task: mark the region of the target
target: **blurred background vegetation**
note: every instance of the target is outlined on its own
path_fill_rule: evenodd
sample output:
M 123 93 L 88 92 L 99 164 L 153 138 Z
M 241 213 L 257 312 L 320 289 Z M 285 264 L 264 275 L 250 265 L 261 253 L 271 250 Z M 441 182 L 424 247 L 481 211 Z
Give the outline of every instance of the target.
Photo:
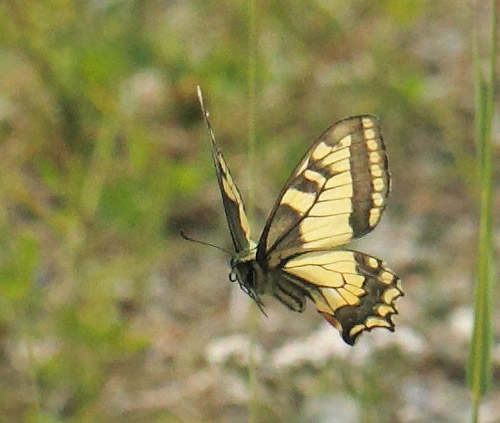
M 3 0 L 0 7 L 0 422 L 239 422 L 247 420 L 249 390 L 246 369 L 249 299 L 227 280 L 226 258 L 216 251 L 185 242 L 179 236 L 180 229 L 197 238 L 230 247 L 204 126 L 195 92 L 197 83 L 203 88 L 220 146 L 246 198 L 249 174 L 246 155 L 248 34 L 246 0 L 87 0 Z M 301 316 L 267 300 L 269 318 L 259 317 L 256 345 L 258 419 L 262 422 L 454 422 L 469 421 L 470 405 L 464 370 L 471 330 L 478 215 L 474 136 L 471 30 L 478 27 L 480 46 L 489 10 L 466 1 L 296 1 L 257 1 L 258 52 L 257 149 L 255 239 L 287 175 L 316 136 L 337 119 L 357 113 L 372 113 L 381 117 L 394 184 L 387 212 L 377 231 L 353 246 L 382 258 L 401 276 L 406 295 L 399 303 L 396 332 L 377 331 L 363 336 L 354 348 L 348 348 L 311 307 Z M 500 422 L 500 349 L 497 314 L 494 353 L 494 385 L 484 402 L 483 421 Z

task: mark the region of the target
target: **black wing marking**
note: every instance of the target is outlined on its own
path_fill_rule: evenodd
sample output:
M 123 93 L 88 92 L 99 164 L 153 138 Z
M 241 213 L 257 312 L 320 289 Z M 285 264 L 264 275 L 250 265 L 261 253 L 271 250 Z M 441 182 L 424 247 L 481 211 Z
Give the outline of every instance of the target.
M 209 115 L 204 106 L 201 89 L 198 85 L 197 90 L 199 100 L 205 121 L 207 125 L 211 140 L 211 149 L 222 200 L 230 232 L 236 252 L 248 251 L 251 248 L 252 242 L 250 238 L 250 229 L 248 219 L 245 212 L 241 195 L 234 181 L 223 157 L 217 146 L 210 122 Z

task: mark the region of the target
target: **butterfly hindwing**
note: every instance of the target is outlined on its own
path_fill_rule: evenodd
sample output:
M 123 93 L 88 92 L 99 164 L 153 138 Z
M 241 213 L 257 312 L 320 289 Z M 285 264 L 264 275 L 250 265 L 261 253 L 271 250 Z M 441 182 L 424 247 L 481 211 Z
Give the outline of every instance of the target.
M 315 142 L 292 173 L 273 209 L 260 239 L 257 256 L 258 260 L 268 260 L 271 266 L 277 266 L 281 260 L 298 253 L 332 248 L 346 243 L 371 231 L 378 224 L 385 206 L 390 184 L 385 147 L 381 136 L 377 118 L 367 115 L 347 118 L 333 125 Z
M 398 277 L 379 259 L 356 251 L 339 250 L 335 251 L 323 251 L 303 253 L 286 261 L 281 270 L 281 278 L 277 278 L 276 283 L 278 290 L 282 290 L 281 296 L 277 296 L 279 300 L 294 310 L 293 304 L 302 304 L 304 297 L 309 297 L 326 320 L 340 331 L 345 342 L 352 345 L 359 334 L 375 327 L 385 327 L 392 331 L 394 326 L 391 316 L 398 313 L 394 301 L 403 294 Z M 285 292 L 294 294 L 286 298 Z M 301 311 L 299 306 L 294 311 Z

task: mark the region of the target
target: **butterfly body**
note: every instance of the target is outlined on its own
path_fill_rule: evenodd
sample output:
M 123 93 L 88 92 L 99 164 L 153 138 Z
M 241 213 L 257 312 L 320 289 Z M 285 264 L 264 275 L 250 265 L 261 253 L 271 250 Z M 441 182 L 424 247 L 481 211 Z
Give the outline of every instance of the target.
M 381 260 L 360 252 L 338 248 L 351 240 L 367 234 L 379 223 L 391 185 L 385 149 L 377 118 L 367 115 L 349 117 L 331 126 L 315 141 L 291 174 L 272 210 L 257 245 L 251 240 L 249 226 L 241 196 L 224 159 L 216 144 L 199 89 L 199 98 L 211 138 L 212 154 L 223 204 L 235 250 L 231 263 L 230 281 L 237 281 L 242 289 L 263 309 L 262 296 L 273 296 L 292 311 L 302 312 L 305 308 L 307 300 L 311 300 L 326 320 L 339 330 L 345 342 L 352 345 L 361 333 L 380 326 L 394 331 L 393 315 L 398 313 L 394 301 L 403 294 L 399 279 Z
M 256 260 L 254 251 L 253 258 L 250 254 L 243 259 L 237 259 L 233 258 L 231 261 L 231 271 L 230 280 L 234 281 L 238 281 L 243 291 L 248 294 L 260 304 L 260 297 L 265 296 L 273 296 L 293 311 L 301 312 L 305 309 L 305 305 L 307 296 L 307 291 L 303 289 L 295 283 L 288 282 L 286 276 L 279 271 L 264 267 Z

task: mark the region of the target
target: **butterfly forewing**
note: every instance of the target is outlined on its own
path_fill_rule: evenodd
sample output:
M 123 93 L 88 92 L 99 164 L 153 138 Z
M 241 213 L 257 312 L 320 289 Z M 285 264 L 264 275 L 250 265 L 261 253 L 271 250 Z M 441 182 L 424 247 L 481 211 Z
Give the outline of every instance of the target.
M 347 118 L 333 125 L 315 142 L 292 173 L 273 209 L 260 239 L 257 256 L 258 260 L 267 260 L 271 266 L 276 266 L 281 260 L 298 253 L 328 249 L 344 244 L 371 231 L 378 223 L 385 207 L 390 183 L 384 144 L 380 132 L 378 121 L 375 117 L 366 115 Z
M 251 248 L 252 242 L 250 238 L 250 226 L 245 211 L 241 195 L 236 185 L 222 154 L 218 148 L 215 139 L 211 126 L 208 113 L 205 108 L 200 87 L 198 86 L 197 91 L 205 122 L 207 124 L 211 140 L 211 150 L 223 204 L 230 232 L 236 252 L 242 252 L 247 251 Z
M 329 323 L 333 325 L 340 331 L 345 342 L 352 345 L 359 334 L 375 327 L 383 327 L 393 330 L 394 326 L 392 315 L 398 313 L 394 301 L 403 294 L 398 277 L 379 259 L 356 251 L 342 251 L 324 251 L 304 253 L 286 261 L 282 268 L 282 279 L 277 281 L 278 286 L 292 283 L 305 292 L 313 301 L 317 309 Z M 282 301 L 286 304 L 289 299 L 283 297 Z

